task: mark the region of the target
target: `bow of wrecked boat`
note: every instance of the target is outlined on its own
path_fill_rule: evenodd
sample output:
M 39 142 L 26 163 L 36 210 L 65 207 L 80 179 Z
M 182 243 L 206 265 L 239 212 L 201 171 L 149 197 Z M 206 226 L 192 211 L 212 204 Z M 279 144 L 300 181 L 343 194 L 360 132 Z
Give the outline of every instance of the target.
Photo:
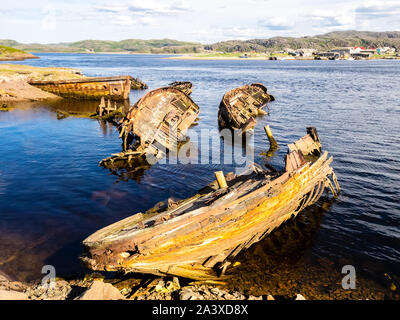
M 267 103 L 276 100 L 273 96 L 269 94 L 266 87 L 260 83 L 252 83 L 254 84 L 246 85 L 233 89 L 227 92 L 223 97 L 219 107 L 218 117 L 218 121 L 220 129 L 227 128 L 231 128 L 235 130 L 239 130 L 243 133 L 254 128 L 256 121 L 255 117 L 268 113 L 263 110 Z
M 229 174 L 221 176 L 190 198 L 177 202 L 170 201 L 163 207 L 154 208 L 145 213 L 139 213 L 113 224 L 98 231 L 84 240 L 84 254 L 80 259 L 89 269 L 98 270 L 149 273 L 159 275 L 172 275 L 199 280 L 212 279 L 220 279 L 226 269 L 237 254 L 263 238 L 285 221 L 297 215 L 306 207 L 315 203 L 327 189 L 334 197 L 338 195 L 340 188 L 331 165 L 333 159 L 325 152 L 320 156 L 321 148 L 317 132 L 314 128 L 309 128 L 307 135 L 292 144 L 285 159 L 286 165 L 284 172 L 269 172 L 257 166 L 240 175 Z M 312 162 L 305 160 L 314 154 Z

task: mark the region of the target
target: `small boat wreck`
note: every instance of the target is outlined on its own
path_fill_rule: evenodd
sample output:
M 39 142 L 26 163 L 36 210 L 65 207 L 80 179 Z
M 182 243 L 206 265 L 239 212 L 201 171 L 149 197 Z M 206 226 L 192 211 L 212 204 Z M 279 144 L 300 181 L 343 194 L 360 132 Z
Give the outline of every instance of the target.
M 192 92 L 193 85 L 191 82 L 185 81 L 175 81 L 169 84 L 170 87 L 173 87 L 182 91 L 187 95 L 190 95 Z
M 49 81 L 30 81 L 29 84 L 39 88 L 40 89 L 66 98 L 99 100 L 103 97 L 114 101 L 125 100 L 129 99 L 129 95 L 131 86 L 131 76 L 114 76 L 112 77 L 97 77 L 65 80 Z
M 148 89 L 148 85 L 138 78 L 131 77 L 131 89 L 134 90 L 143 90 Z
M 262 84 L 258 83 L 247 85 L 237 88 L 231 90 L 224 95 L 219 107 L 218 118 L 219 128 L 230 128 L 240 130 L 244 133 L 249 130 L 253 129 L 256 123 L 255 116 L 267 114 L 262 108 L 267 105 L 268 102 L 276 100 L 275 98 L 267 92 L 267 88 Z
M 268 172 L 257 166 L 240 175 L 229 173 L 225 177 L 221 171 L 216 173 L 216 180 L 188 199 L 176 202 L 171 200 L 144 213 L 139 213 L 99 230 L 83 241 L 84 253 L 80 258 L 84 265 L 93 270 L 147 273 L 164 276 L 171 275 L 200 280 L 215 280 L 222 279 L 227 268 L 238 253 L 259 241 L 287 220 L 296 216 L 306 207 L 315 203 L 321 196 L 325 190 L 330 191 L 336 198 L 340 190 L 335 174 L 331 166 L 332 160 L 326 152 L 315 158 L 313 162 L 306 161 L 304 157 L 320 153 L 319 140 L 315 129 L 308 129 L 309 133 L 303 138 L 293 144 L 293 150 L 286 155 L 286 166 L 284 172 Z
M 180 143 L 186 140 L 185 133 L 197 118 L 199 113 L 199 108 L 195 102 L 186 94 L 182 91 L 174 87 L 163 87 L 149 92 L 134 104 L 130 109 L 119 125 L 120 135 L 123 141 L 123 152 L 114 155 L 101 161 L 100 165 L 110 168 L 114 167 L 116 163 L 131 162 L 136 157 L 151 155 L 158 159 L 160 159 L 165 156 L 167 151 L 177 152 Z

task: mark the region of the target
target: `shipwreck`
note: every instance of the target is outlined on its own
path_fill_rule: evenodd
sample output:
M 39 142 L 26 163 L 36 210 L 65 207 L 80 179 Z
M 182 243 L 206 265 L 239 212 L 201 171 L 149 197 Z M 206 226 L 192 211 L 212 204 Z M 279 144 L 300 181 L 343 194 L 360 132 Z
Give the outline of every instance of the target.
M 138 160 L 142 162 L 138 157 L 145 157 L 151 155 L 158 159 L 164 157 L 167 152 L 177 152 L 179 145 L 186 141 L 186 133 L 188 129 L 198 117 L 199 109 L 197 105 L 184 91 L 173 86 L 169 86 L 156 89 L 149 92 L 136 102 L 130 109 L 119 125 L 120 136 L 123 141 L 123 151 L 101 161 L 100 165 L 109 168 L 123 166 L 127 163 L 134 163 Z
M 223 97 L 219 107 L 218 118 L 218 123 L 220 128 L 230 128 L 239 130 L 243 133 L 254 128 L 256 122 L 255 117 L 268 113 L 262 109 L 268 102 L 276 100 L 275 98 L 267 92 L 267 88 L 262 84 L 258 83 L 253 83 L 255 84 L 245 85 L 228 91 Z
M 191 82 L 187 81 L 175 81 L 169 84 L 170 87 L 173 87 L 182 91 L 186 94 L 189 95 L 191 94 L 193 89 L 193 85 Z
M 99 100 L 103 97 L 115 101 L 129 99 L 129 95 L 131 86 L 132 78 L 129 76 L 115 76 L 111 77 L 97 77 L 65 80 L 49 81 L 29 81 L 29 84 L 39 88 L 42 90 L 55 94 L 62 97 L 69 98 L 80 99 Z
M 288 219 L 295 217 L 306 207 L 316 203 L 326 189 L 336 198 L 341 190 L 331 164 L 333 159 L 325 151 L 321 156 L 321 146 L 316 130 L 310 127 L 306 136 L 291 145 L 285 159 L 285 170 L 278 172 L 267 171 L 255 165 L 246 172 L 238 175 L 229 172 L 226 176 L 220 171 L 216 173 L 217 180 L 209 184 L 192 197 L 181 201 L 169 201 L 163 205 L 159 205 L 145 213 L 139 213 L 99 230 L 83 241 L 84 253 L 80 258 L 84 265 L 93 270 L 147 273 L 164 276 L 169 275 L 201 280 L 215 280 L 222 279 L 227 268 L 238 253 L 262 239 Z M 310 161 L 305 160 L 310 157 Z

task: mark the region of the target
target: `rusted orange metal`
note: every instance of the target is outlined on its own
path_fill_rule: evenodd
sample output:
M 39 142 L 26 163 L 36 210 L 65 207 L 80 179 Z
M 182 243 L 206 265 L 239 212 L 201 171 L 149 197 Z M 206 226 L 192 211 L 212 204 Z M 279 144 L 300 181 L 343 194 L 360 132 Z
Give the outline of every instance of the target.
M 112 100 L 125 100 L 129 98 L 129 96 L 131 85 L 131 76 L 117 76 L 113 77 L 98 77 L 66 80 L 50 81 L 31 81 L 28 83 L 43 90 L 64 97 L 69 98 L 82 99 L 99 100 L 103 97 Z
M 224 128 L 240 129 L 243 133 L 254 128 L 256 122 L 255 117 L 267 113 L 262 108 L 269 102 L 275 100 L 273 96 L 268 94 L 267 89 L 263 84 L 255 83 L 254 84 L 242 86 L 231 90 L 224 95 L 219 107 L 218 117 L 219 127 Z
M 278 174 L 268 172 L 256 167 L 241 175 L 228 174 L 226 177 L 227 187 L 219 188 L 216 180 L 190 198 L 176 203 L 170 202 L 163 207 L 156 207 L 144 214 L 139 213 L 113 224 L 98 231 L 83 241 L 85 253 L 80 259 L 89 269 L 100 270 L 148 273 L 159 275 L 175 275 L 199 280 L 214 279 L 218 278 L 216 269 L 224 271 L 234 257 L 240 252 L 267 235 L 285 221 L 297 215 L 304 208 L 315 203 L 326 189 L 331 191 L 336 198 L 339 192 L 339 185 L 331 165 L 332 160 L 326 152 L 313 163 L 305 161 L 303 151 L 299 149 L 290 152 L 286 157 L 287 170 Z

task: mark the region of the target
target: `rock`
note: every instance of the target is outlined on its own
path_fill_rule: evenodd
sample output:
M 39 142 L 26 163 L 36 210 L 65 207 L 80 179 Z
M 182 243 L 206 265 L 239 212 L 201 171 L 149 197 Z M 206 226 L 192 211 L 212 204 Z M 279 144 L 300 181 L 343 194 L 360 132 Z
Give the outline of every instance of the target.
M 174 277 L 172 281 L 168 281 L 166 284 L 165 288 L 167 289 L 167 292 L 172 292 L 181 288 L 180 286 L 179 279 L 176 277 Z
M 248 300 L 263 300 L 263 297 L 261 296 L 258 297 L 250 295 L 248 298 Z
M 112 285 L 108 283 L 105 283 L 101 281 L 94 281 L 87 291 L 86 290 L 83 294 L 76 298 L 78 300 L 124 300 L 125 298 L 120 292 L 119 290 Z
M 27 285 L 24 284 L 20 282 L 16 281 L 12 281 L 7 283 L 7 289 L 15 291 L 24 291 L 28 288 Z
M 217 288 L 212 288 L 210 289 L 211 293 L 213 293 L 214 295 L 218 295 L 216 296 L 220 295 L 220 290 Z
M 40 300 L 65 300 L 71 291 L 72 289 L 70 285 L 67 281 L 63 280 L 56 280 L 55 287 L 47 287 L 40 284 L 26 289 L 25 293 L 28 295 L 29 299 Z
M 157 284 L 154 289 L 157 293 L 165 292 L 169 292 L 168 291 L 164 286 L 165 284 L 163 280 L 160 280 Z
M 306 299 L 303 295 L 299 294 L 298 293 L 295 299 L 296 300 L 306 300 Z
M 227 300 L 233 300 L 234 296 L 228 293 L 224 293 L 223 298 Z
M 6 276 L 8 275 L 6 275 L 0 271 L 0 284 L 4 282 L 8 282 L 11 280 Z
M 10 290 L 6 290 L 0 289 L 0 300 L 28 300 L 28 296 L 25 294 L 21 292 Z
M 272 300 L 270 301 L 275 300 L 273 296 L 272 295 L 268 295 L 267 298 L 267 300 Z
M 190 287 L 186 287 L 181 290 L 179 294 L 179 299 L 182 300 L 204 300 L 204 298 L 199 294 L 194 292 L 192 288 Z

